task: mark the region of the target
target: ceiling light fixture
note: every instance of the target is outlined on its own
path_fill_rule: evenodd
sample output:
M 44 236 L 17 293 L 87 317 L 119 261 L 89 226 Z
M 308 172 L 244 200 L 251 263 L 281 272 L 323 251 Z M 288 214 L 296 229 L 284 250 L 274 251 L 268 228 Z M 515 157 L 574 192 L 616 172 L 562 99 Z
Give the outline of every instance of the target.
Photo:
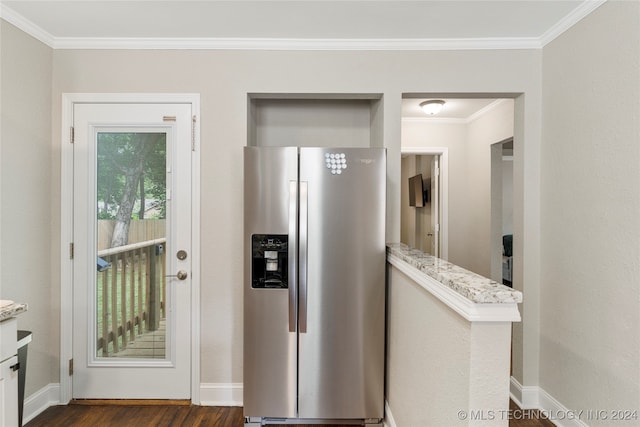
M 425 114 L 431 115 L 435 115 L 439 113 L 442 109 L 445 103 L 445 100 L 428 100 L 419 104 Z

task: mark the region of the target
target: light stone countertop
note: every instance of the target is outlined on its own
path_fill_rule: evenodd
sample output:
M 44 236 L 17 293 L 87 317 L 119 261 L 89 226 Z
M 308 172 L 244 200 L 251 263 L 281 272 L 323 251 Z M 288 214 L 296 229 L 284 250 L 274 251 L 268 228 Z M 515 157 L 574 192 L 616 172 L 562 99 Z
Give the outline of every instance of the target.
M 0 310 L 0 322 L 16 316 L 17 315 L 27 311 L 28 309 L 28 305 L 23 303 L 13 303 L 13 304 L 1 307 Z
M 387 256 L 393 255 L 461 295 L 473 303 L 488 304 L 522 303 L 522 293 L 518 291 L 444 260 L 410 247 L 402 243 L 387 243 Z

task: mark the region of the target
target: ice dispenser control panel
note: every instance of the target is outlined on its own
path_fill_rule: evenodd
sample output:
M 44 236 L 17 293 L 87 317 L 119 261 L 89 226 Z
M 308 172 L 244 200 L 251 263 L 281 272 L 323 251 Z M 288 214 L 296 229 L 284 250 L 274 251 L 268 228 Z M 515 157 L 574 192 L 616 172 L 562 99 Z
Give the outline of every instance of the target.
M 252 288 L 268 288 L 283 289 L 288 288 L 288 235 L 253 234 L 252 237 Z

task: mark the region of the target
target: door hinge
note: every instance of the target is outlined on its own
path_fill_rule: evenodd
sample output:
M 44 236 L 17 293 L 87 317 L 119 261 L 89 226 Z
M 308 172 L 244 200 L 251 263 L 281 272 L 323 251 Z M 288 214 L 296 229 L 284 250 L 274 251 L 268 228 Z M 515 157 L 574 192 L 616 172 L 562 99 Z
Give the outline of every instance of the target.
M 193 115 L 192 118 L 192 130 L 191 141 L 192 151 L 195 151 L 195 136 L 196 124 L 196 120 L 197 120 L 195 115 Z
M 436 167 L 434 173 L 435 176 L 440 176 L 440 171 L 439 167 Z
M 70 259 L 74 259 L 74 244 L 72 241 L 69 245 L 69 257 Z
M 435 232 L 439 232 L 440 230 L 440 224 L 435 224 L 434 226 L 434 230 Z
M 74 127 L 70 127 L 70 143 L 73 144 L 74 144 L 75 140 L 75 136 Z
M 73 375 L 73 359 L 69 359 L 69 374 L 70 376 Z

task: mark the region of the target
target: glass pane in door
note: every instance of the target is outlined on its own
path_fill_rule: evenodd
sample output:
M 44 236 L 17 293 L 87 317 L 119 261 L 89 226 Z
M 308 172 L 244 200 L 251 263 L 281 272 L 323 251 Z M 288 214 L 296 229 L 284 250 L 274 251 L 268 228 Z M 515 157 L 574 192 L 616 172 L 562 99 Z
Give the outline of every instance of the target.
M 95 354 L 97 358 L 139 358 L 166 359 L 165 311 L 166 305 L 166 255 L 167 235 L 166 212 L 167 140 L 166 133 L 160 132 L 131 133 L 127 132 L 97 132 L 96 225 L 97 258 L 95 300 L 96 326 Z

